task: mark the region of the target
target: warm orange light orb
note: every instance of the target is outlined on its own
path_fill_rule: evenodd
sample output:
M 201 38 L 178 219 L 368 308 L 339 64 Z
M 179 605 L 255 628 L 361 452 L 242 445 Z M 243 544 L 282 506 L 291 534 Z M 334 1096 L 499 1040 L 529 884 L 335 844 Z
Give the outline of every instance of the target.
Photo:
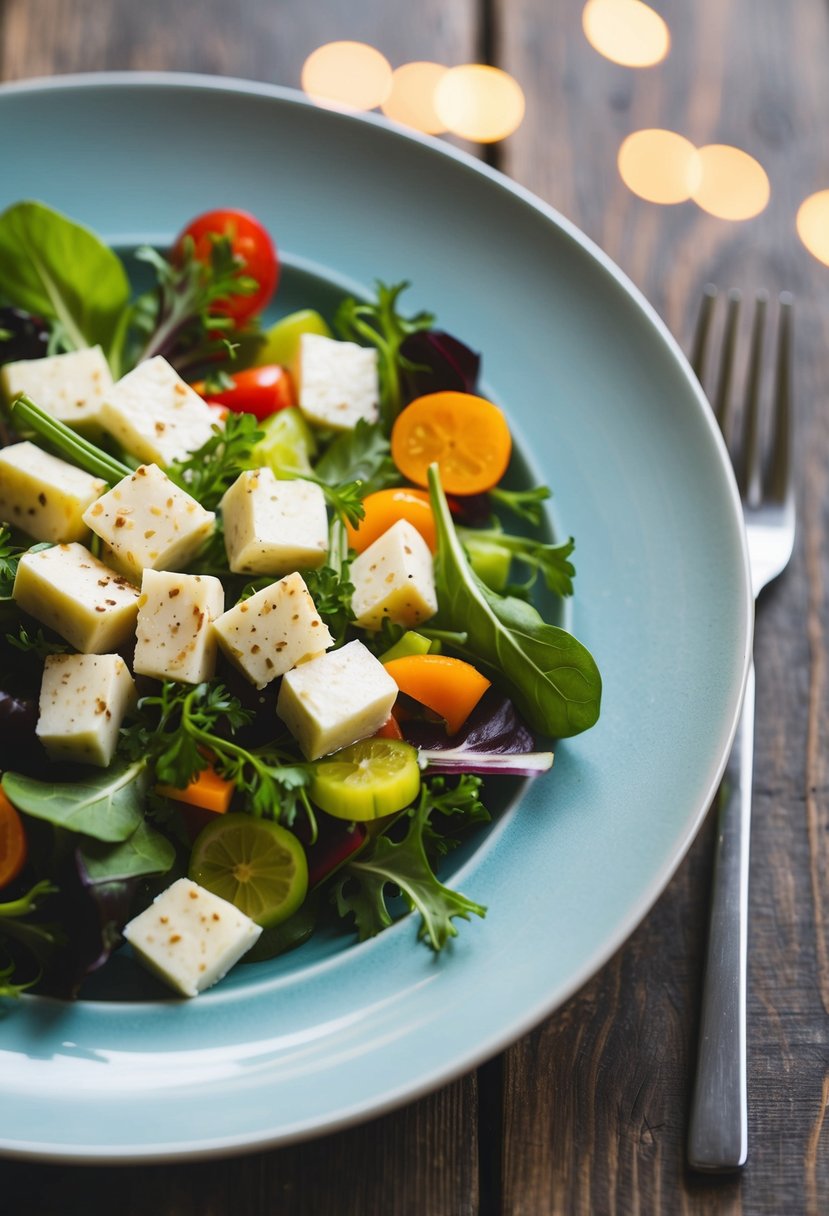
M 806 198 L 798 210 L 796 221 L 797 232 L 806 249 L 818 260 L 829 266 L 829 189 L 816 193 Z
M 689 140 L 674 132 L 662 129 L 644 129 L 631 134 L 621 144 L 618 155 L 618 169 L 624 183 L 635 194 L 648 201 L 661 204 L 675 204 L 688 200 L 697 188 L 701 176 L 697 150 Z
M 489 143 L 503 139 L 515 131 L 522 121 L 526 109 L 523 91 L 515 79 L 501 69 L 484 65 L 468 64 L 448 69 L 438 84 L 434 96 L 435 111 L 446 129 L 463 138 L 482 143 Z
M 744 151 L 728 145 L 707 145 L 698 150 L 701 173 L 699 184 L 692 193 L 693 199 L 703 210 L 719 218 L 736 221 L 750 219 L 762 212 L 769 201 L 770 187 L 768 176 L 760 163 Z
M 670 50 L 670 34 L 668 26 L 662 17 L 641 0 L 587 0 L 582 15 L 582 25 L 587 40 L 596 51 L 615 63 L 630 67 L 644 67 L 651 66 L 664 60 Z
M 383 114 L 393 120 L 428 134 L 440 134 L 447 128 L 435 110 L 435 94 L 438 84 L 446 74 L 448 68 L 436 63 L 419 61 L 405 64 L 397 68 L 393 73 L 391 91 L 382 105 Z
M 389 95 L 392 83 L 392 70 L 390 64 L 380 52 L 367 44 L 350 41 L 339 41 L 322 45 L 309 55 L 302 68 L 301 85 L 308 96 L 321 105 L 363 111 L 370 110 L 381 105 Z

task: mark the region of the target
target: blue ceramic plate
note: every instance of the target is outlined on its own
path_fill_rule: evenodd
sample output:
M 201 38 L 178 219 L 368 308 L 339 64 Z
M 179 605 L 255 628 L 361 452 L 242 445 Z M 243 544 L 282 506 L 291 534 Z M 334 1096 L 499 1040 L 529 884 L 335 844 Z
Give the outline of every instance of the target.
M 506 179 L 444 145 L 394 129 L 382 121 L 318 109 L 293 93 L 261 85 L 198 77 L 105 75 L 22 84 L 0 90 L 0 207 L 24 197 L 40 198 L 90 225 L 116 244 L 168 239 L 194 214 L 217 205 L 246 207 L 267 223 L 290 267 L 280 309 L 320 301 L 334 285 L 369 289 L 374 279 L 412 281 L 408 304 L 437 311 L 441 325 L 483 352 L 487 387 L 508 411 L 531 474 L 555 488 L 555 529 L 576 536 L 577 588 L 570 625 L 597 657 L 606 683 L 601 721 L 594 731 L 559 746 L 553 773 L 517 794 L 476 849 L 461 857 L 452 881 L 489 910 L 486 920 L 467 924 L 440 958 L 418 943 L 412 917 L 362 946 L 347 936 L 323 938 L 269 964 L 237 968 L 221 985 L 193 1002 L 96 999 L 70 1004 L 25 997 L 0 1020 L 0 1149 L 11 1155 L 78 1160 L 190 1158 L 281 1143 L 373 1116 L 460 1075 L 528 1030 L 583 984 L 629 935 L 664 887 L 693 837 L 717 784 L 734 731 L 750 646 L 750 598 L 738 500 L 720 438 L 683 357 L 657 316 L 613 264 L 564 219 Z

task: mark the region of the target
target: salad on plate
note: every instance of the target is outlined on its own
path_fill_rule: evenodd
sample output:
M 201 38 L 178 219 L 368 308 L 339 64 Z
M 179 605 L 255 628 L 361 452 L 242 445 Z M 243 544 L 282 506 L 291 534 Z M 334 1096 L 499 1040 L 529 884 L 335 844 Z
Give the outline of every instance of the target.
M 271 236 L 255 217 L 235 209 L 207 212 L 188 223 L 169 249 L 113 250 L 86 228 L 39 202 L 24 201 L 0 216 L 0 999 L 31 992 L 73 998 L 122 946 L 178 996 L 195 997 L 240 962 L 264 961 L 305 941 L 320 924 L 340 921 L 362 940 L 415 911 L 420 940 L 439 951 L 482 906 L 440 881 L 441 859 L 489 817 L 488 793 L 500 779 L 536 777 L 551 767 L 550 741 L 588 730 L 600 715 L 601 679 L 593 657 L 568 631 L 544 619 L 573 588 L 572 539 L 555 544 L 542 530 L 546 487 L 516 485 L 509 417 L 479 391 L 480 357 L 423 312 L 407 316 L 401 299 L 408 284 L 376 285 L 374 298 L 344 297 L 330 317 L 309 307 L 272 319 L 283 267 Z

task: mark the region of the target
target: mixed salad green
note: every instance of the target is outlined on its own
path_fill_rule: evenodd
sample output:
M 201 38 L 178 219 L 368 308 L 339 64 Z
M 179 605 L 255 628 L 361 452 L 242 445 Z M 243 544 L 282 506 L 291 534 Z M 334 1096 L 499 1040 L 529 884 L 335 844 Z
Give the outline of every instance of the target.
M 142 247 L 129 255 L 153 286 L 136 292 L 125 259 L 84 227 L 39 202 L 21 202 L 0 215 L 0 691 L 0 998 L 33 991 L 71 997 L 128 937 L 137 955 L 179 992 L 194 996 L 237 960 L 265 960 L 304 941 L 320 923 L 345 918 L 362 941 L 410 910 L 419 913 L 419 938 L 438 951 L 457 933 L 457 921 L 486 911 L 438 878 L 441 859 L 477 825 L 488 821 L 483 779 L 537 775 L 553 760 L 534 740 L 574 735 L 595 724 L 602 683 L 595 662 L 572 634 L 544 620 L 532 601 L 538 586 L 558 597 L 572 594 L 572 543 L 538 538 L 548 488 L 509 485 L 511 438 L 504 414 L 478 394 L 479 357 L 426 313 L 406 315 L 401 300 L 407 284 L 377 285 L 374 299 L 344 299 L 331 318 L 308 309 L 265 322 L 282 270 L 272 238 L 255 218 L 238 210 L 212 211 L 191 221 L 167 252 Z M 198 927 L 168 934 L 165 957 L 154 956 L 148 917 L 167 925 L 199 897 L 223 899 L 242 914 L 244 945 L 205 943 Z M 201 978 L 184 980 L 169 942 L 196 952 Z M 91 569 L 114 598 L 92 603 L 83 587 Z M 151 549 L 156 517 L 177 534 L 163 553 Z M 192 629 L 192 641 L 173 658 L 179 629 Z M 202 521 L 186 545 L 187 519 Z

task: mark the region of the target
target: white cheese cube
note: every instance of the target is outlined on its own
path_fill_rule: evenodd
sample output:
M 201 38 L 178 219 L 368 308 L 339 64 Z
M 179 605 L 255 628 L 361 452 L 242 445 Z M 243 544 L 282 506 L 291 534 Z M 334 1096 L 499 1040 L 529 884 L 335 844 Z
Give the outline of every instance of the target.
M 303 568 L 319 567 L 324 562 L 328 540 L 328 521 L 323 491 L 318 485 L 301 479 L 281 481 L 276 478 L 269 467 L 242 473 L 225 494 L 221 504 L 226 549 L 231 570 L 236 573 L 279 576 Z
M 46 452 L 30 442 L 22 442 L 0 449 L 0 518 L 15 524 L 38 541 L 65 542 L 86 540 L 89 531 L 82 518 L 83 513 L 107 488 L 105 482 Z
M 24 360 L 4 365 L 0 373 L 4 393 L 9 401 L 20 393 L 26 392 L 37 405 L 60 420 L 79 429 L 94 432 L 101 430 L 100 415 L 104 399 L 113 382 L 108 365 L 100 346 L 33 360 Z
M 370 630 L 380 629 L 384 618 L 411 628 L 436 614 L 437 606 L 432 556 L 427 544 L 418 531 L 407 520 L 399 520 L 359 555 L 350 567 L 350 578 L 355 590 L 352 599 L 352 607 L 358 626 Z
M 162 572 L 146 569 L 143 575 L 136 630 L 136 644 L 133 668 L 135 672 L 162 680 L 167 679 L 194 684 L 211 678 L 215 671 L 217 645 L 212 623 L 224 612 L 224 590 L 220 579 L 210 576 Z
M 186 997 L 193 997 L 219 981 L 254 944 L 262 932 L 261 927 L 230 903 L 188 879 L 182 877 L 156 897 L 152 904 L 124 927 L 123 934 L 140 961 L 170 987 Z
M 37 734 L 51 759 L 72 761 L 105 767 L 109 765 L 114 754 L 123 717 L 136 698 L 136 689 L 125 662 L 116 654 L 62 654 L 47 656 L 41 688 Z
M 13 597 L 21 609 L 60 634 L 81 653 L 105 654 L 116 650 L 131 639 L 137 618 L 139 590 L 96 558 L 83 545 L 74 542 L 26 554 L 20 559 L 13 589 Z
M 106 395 L 101 412 L 101 424 L 117 439 L 124 449 L 140 460 L 164 466 L 182 458 L 199 448 L 211 437 L 216 420 L 215 413 L 161 355 L 141 363 L 112 386 Z
M 252 684 L 261 689 L 278 676 L 332 646 L 334 641 L 327 627 L 321 619 L 303 579 L 298 573 L 292 573 L 231 608 L 213 624 L 220 646 L 229 659 Z
M 342 430 L 352 430 L 361 418 L 373 423 L 378 418 L 379 386 L 376 349 L 362 347 L 354 343 L 335 340 L 318 334 L 304 333 L 300 340 L 297 369 L 299 407 L 307 419 L 318 426 Z
M 308 760 L 316 759 L 374 734 L 388 719 L 398 692 L 397 685 L 382 665 L 360 641 L 353 642 L 305 663 L 284 675 L 277 702 L 277 713 L 297 740 Z
M 157 465 L 142 465 L 131 475 L 123 479 L 89 508 L 83 516 L 85 522 L 108 546 L 107 556 L 114 564 L 137 582 L 145 569 L 175 570 L 186 565 L 194 558 L 214 528 L 215 514 L 205 509 L 192 497 L 173 483 Z

